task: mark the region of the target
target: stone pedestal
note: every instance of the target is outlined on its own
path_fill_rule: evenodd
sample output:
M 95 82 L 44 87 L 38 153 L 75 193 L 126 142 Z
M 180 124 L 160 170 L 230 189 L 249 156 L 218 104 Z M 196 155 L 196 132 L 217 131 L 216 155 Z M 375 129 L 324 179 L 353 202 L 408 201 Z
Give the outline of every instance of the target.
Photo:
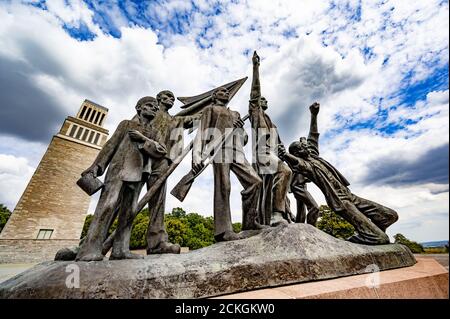
M 220 243 L 184 254 L 176 255 L 151 255 L 142 260 L 105 261 L 97 262 L 48 262 L 40 264 L 0 285 L 0 298 L 204 298 L 257 289 L 341 277 L 415 265 L 416 261 L 409 249 L 402 245 L 393 244 L 376 246 L 359 245 L 335 238 L 307 224 L 293 224 L 266 229 L 252 237 L 240 240 Z M 67 283 L 75 283 L 72 276 L 79 272 L 79 288 L 68 287 Z
M 417 257 L 417 262 L 414 266 L 398 269 L 384 271 L 377 273 L 358 275 L 316 282 L 305 283 L 273 288 L 263 289 L 217 297 L 215 299 L 449 299 L 449 274 L 447 269 L 446 269 L 433 259 Z

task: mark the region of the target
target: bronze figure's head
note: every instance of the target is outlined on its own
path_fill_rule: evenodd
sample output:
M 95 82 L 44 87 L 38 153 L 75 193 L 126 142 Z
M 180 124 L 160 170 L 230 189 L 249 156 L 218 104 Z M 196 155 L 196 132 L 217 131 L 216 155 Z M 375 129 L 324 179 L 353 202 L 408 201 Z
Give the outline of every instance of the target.
M 267 110 L 268 106 L 268 102 L 265 97 L 261 97 L 260 99 L 260 103 L 261 107 L 264 111 Z
M 157 100 L 153 97 L 147 96 L 138 100 L 138 101 L 135 108 L 136 108 L 137 113 L 139 116 L 143 116 L 149 118 L 153 118 L 158 110 L 158 105 Z
M 158 104 L 160 107 L 164 107 L 167 111 L 168 110 L 173 107 L 175 99 L 175 97 L 173 93 L 171 91 L 167 90 L 162 90 L 164 91 L 159 92 L 156 97 Z
M 220 102 L 218 103 L 225 105 L 227 104 L 229 100 L 230 94 L 228 89 L 224 87 L 219 87 L 212 95 L 212 99 L 214 103 Z
M 305 137 L 301 137 L 299 140 L 294 142 L 290 144 L 289 149 L 289 153 L 297 157 L 303 158 L 307 158 L 310 152 L 309 152 L 307 140 Z

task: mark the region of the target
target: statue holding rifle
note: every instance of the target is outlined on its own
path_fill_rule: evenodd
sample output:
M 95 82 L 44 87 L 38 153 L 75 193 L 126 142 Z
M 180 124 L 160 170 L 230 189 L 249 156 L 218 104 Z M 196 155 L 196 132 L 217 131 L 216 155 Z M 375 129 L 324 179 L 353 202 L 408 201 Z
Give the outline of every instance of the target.
M 220 86 L 212 95 L 212 104 L 204 109 L 197 134 L 194 141 L 193 152 L 193 171 L 194 175 L 203 169 L 205 156 L 210 155 L 211 145 L 220 148 L 220 156 L 215 156 L 212 160 L 214 179 L 214 212 L 215 240 L 220 241 L 226 241 L 240 239 L 239 235 L 234 232 L 232 228 L 230 205 L 230 169 L 236 176 L 244 189 L 241 193 L 242 199 L 243 223 L 243 230 L 262 228 L 257 221 L 257 209 L 259 192 L 261 187 L 261 180 L 245 157 L 242 144 L 245 144 L 245 132 L 242 128 L 244 124 L 238 112 L 230 110 L 227 106 L 230 94 L 228 89 Z M 230 131 L 236 129 L 235 144 L 232 139 L 223 140 L 224 136 Z

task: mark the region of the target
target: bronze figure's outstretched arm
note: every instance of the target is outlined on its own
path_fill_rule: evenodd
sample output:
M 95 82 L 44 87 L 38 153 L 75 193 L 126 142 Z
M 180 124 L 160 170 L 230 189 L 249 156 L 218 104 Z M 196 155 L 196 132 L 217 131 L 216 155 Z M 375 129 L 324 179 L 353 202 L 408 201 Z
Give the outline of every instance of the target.
M 310 135 L 311 137 L 311 134 L 318 134 L 317 116 L 319 112 L 320 108 L 320 104 L 316 102 L 315 102 L 309 107 L 311 115 L 309 136 Z
M 316 102 L 315 102 L 309 107 L 311 115 L 310 124 L 310 128 L 308 138 L 308 142 L 309 148 L 311 153 L 317 156 L 319 155 L 319 135 L 317 121 L 317 116 L 319 112 L 320 108 L 320 104 Z
M 257 99 L 261 97 L 261 90 L 259 72 L 260 58 L 257 54 L 255 50 L 252 58 L 253 66 L 253 74 L 251 90 L 250 99 L 253 100 Z

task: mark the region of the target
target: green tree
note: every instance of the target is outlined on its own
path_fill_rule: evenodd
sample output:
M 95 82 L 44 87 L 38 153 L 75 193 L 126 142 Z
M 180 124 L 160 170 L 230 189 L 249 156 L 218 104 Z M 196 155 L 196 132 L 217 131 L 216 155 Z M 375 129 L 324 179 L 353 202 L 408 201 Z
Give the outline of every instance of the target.
M 87 234 L 87 232 L 92 222 L 93 216 L 95 215 L 91 214 L 88 214 L 85 219 L 85 220 L 80 238 L 80 239 L 84 238 Z M 108 232 L 108 234 L 111 234 L 117 227 L 118 220 L 116 218 Z
M 242 224 L 238 222 L 237 223 L 233 223 L 233 225 L 232 223 L 233 231 L 237 233 L 241 232 L 242 228 Z
M 173 209 L 171 213 L 165 215 L 165 224 L 170 242 L 178 244 L 183 247 L 187 247 L 191 250 L 202 248 L 211 245 L 215 243 L 214 234 L 214 220 L 212 216 L 205 217 L 196 213 L 191 213 L 187 214 L 186 211 L 179 207 Z M 130 241 L 130 249 L 137 249 L 145 248 L 147 245 L 146 236 L 149 220 L 149 214 L 148 209 L 144 209 L 134 218 Z M 82 238 L 86 235 L 94 215 L 87 215 L 81 237 Z M 241 223 L 233 223 L 233 229 L 236 233 L 241 231 Z M 109 232 L 110 233 L 117 228 L 117 218 L 113 224 Z
M 134 218 L 130 239 L 130 249 L 139 249 L 146 248 L 147 244 L 146 236 L 149 220 L 148 212 L 143 211 L 138 213 L 135 219 Z
M 186 216 L 186 211 L 179 207 L 175 208 L 173 208 L 172 211 L 171 215 L 173 215 L 173 216 L 178 218 L 182 218 Z
M 170 242 L 178 244 L 184 247 L 186 246 L 187 240 L 191 235 L 192 232 L 190 228 L 188 223 L 185 218 L 179 218 L 169 215 L 165 220 L 166 229 L 168 234 L 169 240 Z
M 9 211 L 9 210 L 5 205 L 1 204 L 0 205 L 0 232 L 1 232 L 11 215 L 11 211 Z
M 213 235 L 214 233 L 214 220 L 212 216 L 207 216 L 209 217 L 205 217 L 203 222 L 206 228 L 210 230 Z
M 425 251 L 424 250 L 423 246 L 416 242 L 412 241 L 408 239 L 402 234 L 399 233 L 394 236 L 395 242 L 395 243 L 404 245 L 408 247 L 411 251 L 413 253 L 422 253 Z
M 139 214 L 143 214 L 141 215 L 149 217 L 149 212 L 148 208 L 144 208 Z
M 93 215 L 92 214 L 88 214 L 85 219 L 82 231 L 80 238 L 80 239 L 84 238 L 87 234 L 87 232 L 91 224 L 93 217 Z
M 320 211 L 320 216 L 317 223 L 317 227 L 321 230 L 333 236 L 338 238 L 345 239 L 353 235 L 355 231 L 354 227 L 344 219 L 332 211 L 329 207 L 325 205 L 321 205 L 319 209 Z
M 214 229 L 210 220 L 196 213 L 191 213 L 186 215 L 186 219 L 192 232 L 188 234 L 191 235 L 187 238 L 186 245 L 192 250 L 197 249 L 211 245 L 215 242 L 214 237 Z
M 193 229 L 196 225 L 201 224 L 203 225 L 205 221 L 205 218 L 202 216 L 196 213 L 191 213 L 187 214 L 182 217 L 187 219 L 185 220 L 189 223 L 189 227 Z
M 146 234 L 149 221 L 148 210 L 149 209 L 145 209 L 138 214 L 133 222 L 132 230 L 130 240 L 130 248 L 135 249 L 146 248 Z M 81 235 L 80 239 L 86 236 L 88 230 L 91 224 L 94 215 L 90 214 L 86 216 Z M 117 217 L 108 232 L 110 235 L 117 227 L 118 222 Z

